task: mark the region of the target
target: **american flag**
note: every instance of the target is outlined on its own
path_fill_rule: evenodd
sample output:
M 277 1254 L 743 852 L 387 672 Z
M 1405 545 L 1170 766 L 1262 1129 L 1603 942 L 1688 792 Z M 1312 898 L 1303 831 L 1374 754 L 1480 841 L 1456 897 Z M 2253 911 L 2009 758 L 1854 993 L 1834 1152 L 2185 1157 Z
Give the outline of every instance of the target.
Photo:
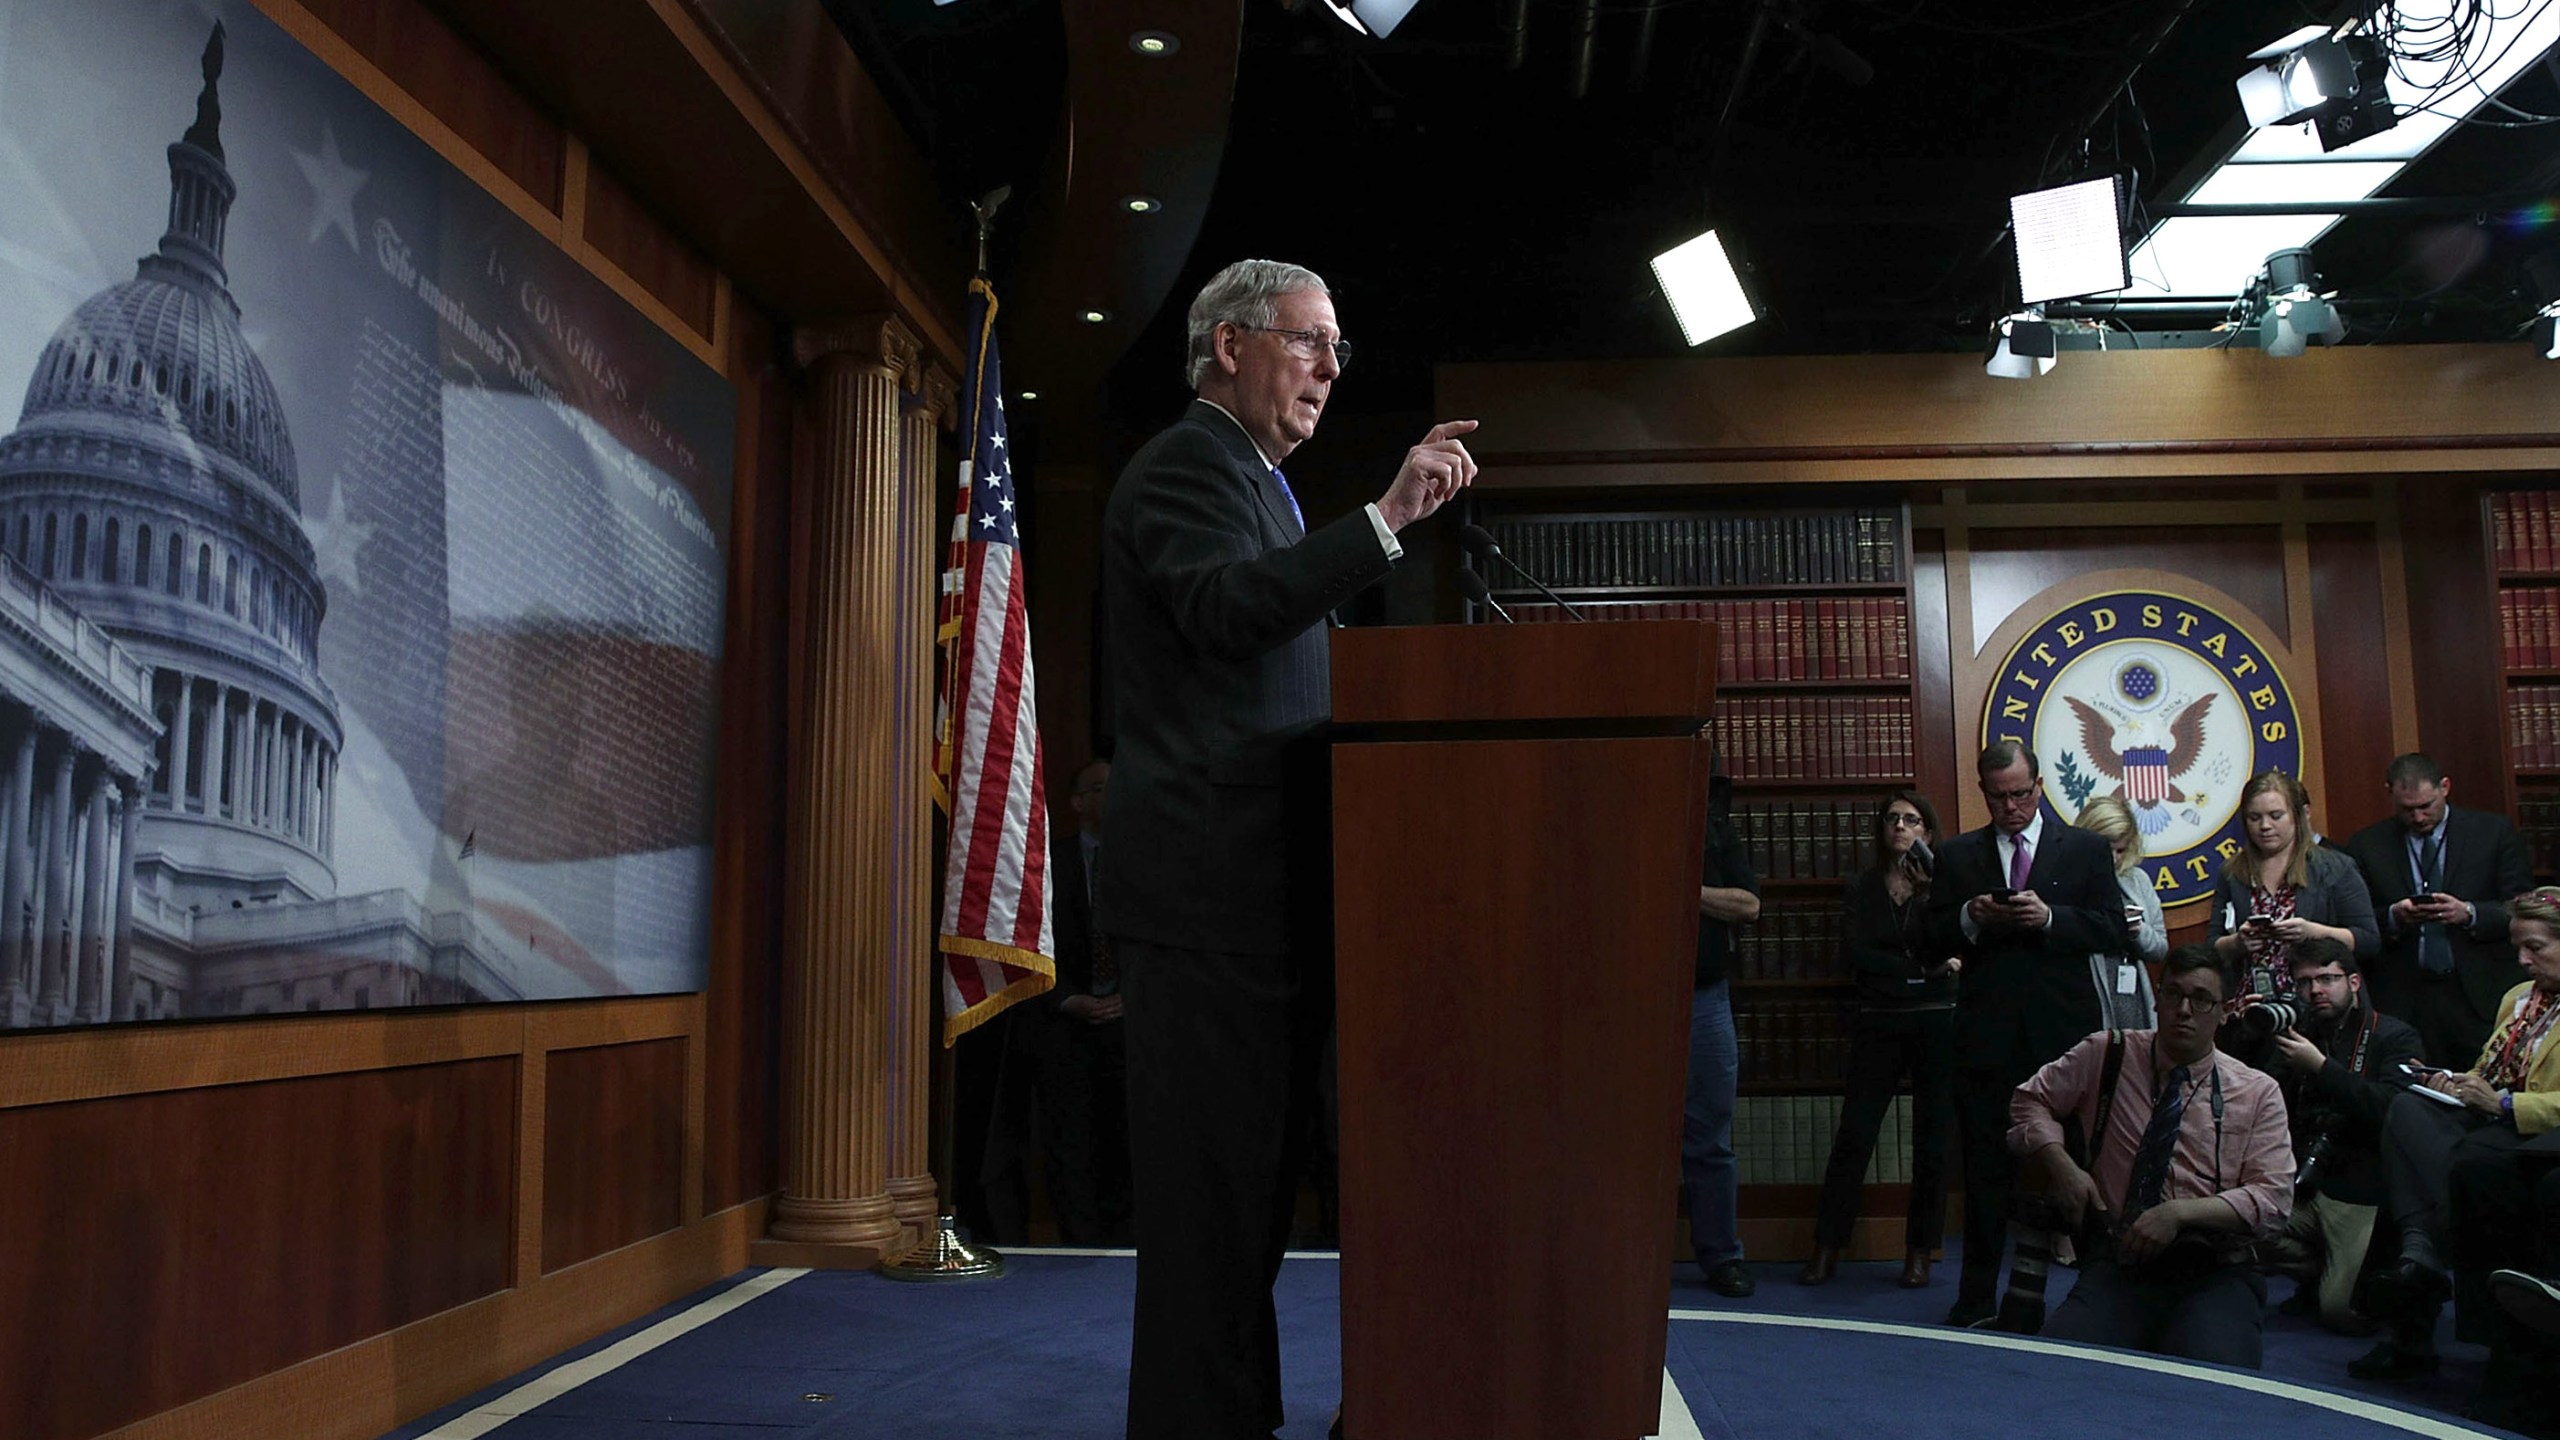
M 1000 364 L 993 334 L 997 305 L 991 285 L 982 277 L 971 281 L 967 332 L 971 351 L 963 414 L 968 434 L 959 469 L 959 498 L 940 600 L 938 642 L 946 653 L 937 725 L 937 786 L 950 820 L 940 938 L 946 1046 L 1020 999 L 1047 991 L 1055 982 L 1048 874 L 1047 807 L 1029 642 L 1015 488 L 1007 453 Z

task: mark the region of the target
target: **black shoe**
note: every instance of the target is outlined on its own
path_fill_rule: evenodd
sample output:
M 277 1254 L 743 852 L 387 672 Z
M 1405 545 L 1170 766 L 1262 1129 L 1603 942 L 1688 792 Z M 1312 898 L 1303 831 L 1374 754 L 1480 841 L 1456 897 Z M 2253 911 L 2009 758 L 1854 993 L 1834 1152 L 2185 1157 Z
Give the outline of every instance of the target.
M 2347 1369 L 2352 1377 L 2368 1380 L 2396 1381 L 2420 1378 L 2434 1374 L 2438 1368 L 2439 1356 L 2430 1344 L 2419 1346 L 2408 1345 L 2396 1338 L 2386 1337 L 2363 1356 L 2349 1362 Z
M 2451 1282 L 2445 1274 L 2404 1257 L 2375 1272 L 2366 1282 L 2373 1313 L 2384 1318 L 2415 1320 L 2432 1316 L 2451 1296 Z
M 1996 1317 L 1998 1312 L 1996 1304 L 1988 1300 L 1974 1300 L 1959 1298 L 1947 1313 L 1945 1324 L 1960 1328 L 1970 1328 L 1980 1326 Z
M 1720 1295 L 1730 1298 L 1748 1298 L 1756 1292 L 1756 1280 L 1741 1260 L 1731 1260 L 1721 1263 L 1708 1270 L 1705 1277 L 1707 1286 Z
M 2522 1270 L 2502 1269 L 2492 1273 L 2487 1282 L 2490 1293 L 2520 1325 L 2542 1336 L 2560 1336 L 2560 1287 Z

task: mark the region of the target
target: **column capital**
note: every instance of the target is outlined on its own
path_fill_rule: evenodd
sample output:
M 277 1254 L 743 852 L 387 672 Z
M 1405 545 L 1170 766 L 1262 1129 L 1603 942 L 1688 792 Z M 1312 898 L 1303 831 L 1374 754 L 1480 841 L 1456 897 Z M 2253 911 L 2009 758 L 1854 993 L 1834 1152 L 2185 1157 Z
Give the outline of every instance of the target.
M 919 409 L 920 416 L 936 430 L 949 429 L 958 419 L 959 378 L 936 362 L 925 368 L 920 387 L 924 400 Z
M 792 337 L 794 360 L 805 369 L 816 369 L 831 363 L 846 363 L 886 374 L 904 385 L 919 367 L 922 342 L 913 330 L 895 315 L 871 315 L 797 326 Z

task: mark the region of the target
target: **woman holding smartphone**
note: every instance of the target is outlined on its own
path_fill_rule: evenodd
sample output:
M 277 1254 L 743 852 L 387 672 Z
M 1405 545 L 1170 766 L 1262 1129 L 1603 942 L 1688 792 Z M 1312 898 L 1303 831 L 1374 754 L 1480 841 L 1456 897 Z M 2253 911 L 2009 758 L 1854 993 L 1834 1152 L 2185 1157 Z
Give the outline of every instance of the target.
M 1951 1113 L 1954 1051 L 1953 1009 L 1960 958 L 1929 953 L 1924 915 L 1938 830 L 1934 806 L 1915 790 L 1892 794 L 1875 812 L 1873 863 L 1846 883 L 1842 951 L 1857 986 L 1859 1008 L 1851 1030 L 1843 1107 L 1820 1196 L 1814 1256 L 1798 1275 L 1799 1284 L 1820 1285 L 1832 1279 L 1857 1217 L 1864 1174 L 1898 1084 L 1907 1072 L 1912 1084 L 1912 1152 L 1906 1262 L 1899 1284 L 1914 1289 L 1929 1284 L 1931 1257 L 1944 1238 L 1943 1132 Z
M 2349 946 L 2361 966 L 2379 956 L 2381 936 L 2363 878 L 2351 858 L 2316 843 L 2310 826 L 2308 792 L 2294 776 L 2270 769 L 2252 778 L 2243 790 L 2241 808 L 2246 844 L 2226 861 L 2219 878 L 2209 921 L 2209 937 L 2217 952 L 2248 967 L 2248 990 L 2281 995 L 2290 993 L 2289 945 L 2317 935 Z

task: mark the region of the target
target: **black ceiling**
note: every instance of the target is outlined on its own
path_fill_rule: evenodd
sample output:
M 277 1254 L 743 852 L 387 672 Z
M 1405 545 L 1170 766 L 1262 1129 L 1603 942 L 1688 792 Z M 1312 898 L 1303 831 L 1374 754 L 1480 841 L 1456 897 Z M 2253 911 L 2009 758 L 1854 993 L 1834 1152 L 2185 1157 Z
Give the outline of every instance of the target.
M 1750 263 L 1765 319 L 1710 346 L 1714 354 L 1849 353 L 1978 347 L 1988 322 L 2016 302 L 2013 261 L 2003 236 L 2010 194 L 2099 170 L 2130 169 L 2149 202 L 2236 135 L 2234 82 L 2252 49 L 2331 14 L 2284 0 L 1599 0 L 1587 93 L 1574 97 L 1584 0 L 1422 0 L 1390 41 L 1358 37 L 1314 0 L 1247 0 L 1229 150 L 1183 283 L 1122 361 L 1118 398 L 1161 416 L 1176 386 L 1181 301 L 1216 267 L 1246 254 L 1297 260 L 1326 275 L 1360 354 L 1360 409 L 1424 408 L 1435 361 L 1671 355 L 1687 351 L 1651 279 L 1648 258 L 1713 222 Z M 896 98 L 955 201 L 1006 175 L 1035 175 L 1058 115 L 1058 0 L 879 0 L 847 34 Z M 2322 272 L 2354 308 L 2350 342 L 2505 338 L 2525 321 L 2515 266 L 2560 238 L 2509 212 L 2351 218 L 2318 244 Z M 2560 128 L 2463 128 L 2385 194 L 2456 196 L 2550 191 L 2560 179 Z M 2508 93 L 2524 109 L 2560 114 L 2560 85 L 2538 68 Z M 1759 51 L 1742 73 L 1754 21 L 1766 16 Z M 1507 19 L 1526 15 L 1516 68 Z M 842 25 L 861 0 L 831 7 Z

